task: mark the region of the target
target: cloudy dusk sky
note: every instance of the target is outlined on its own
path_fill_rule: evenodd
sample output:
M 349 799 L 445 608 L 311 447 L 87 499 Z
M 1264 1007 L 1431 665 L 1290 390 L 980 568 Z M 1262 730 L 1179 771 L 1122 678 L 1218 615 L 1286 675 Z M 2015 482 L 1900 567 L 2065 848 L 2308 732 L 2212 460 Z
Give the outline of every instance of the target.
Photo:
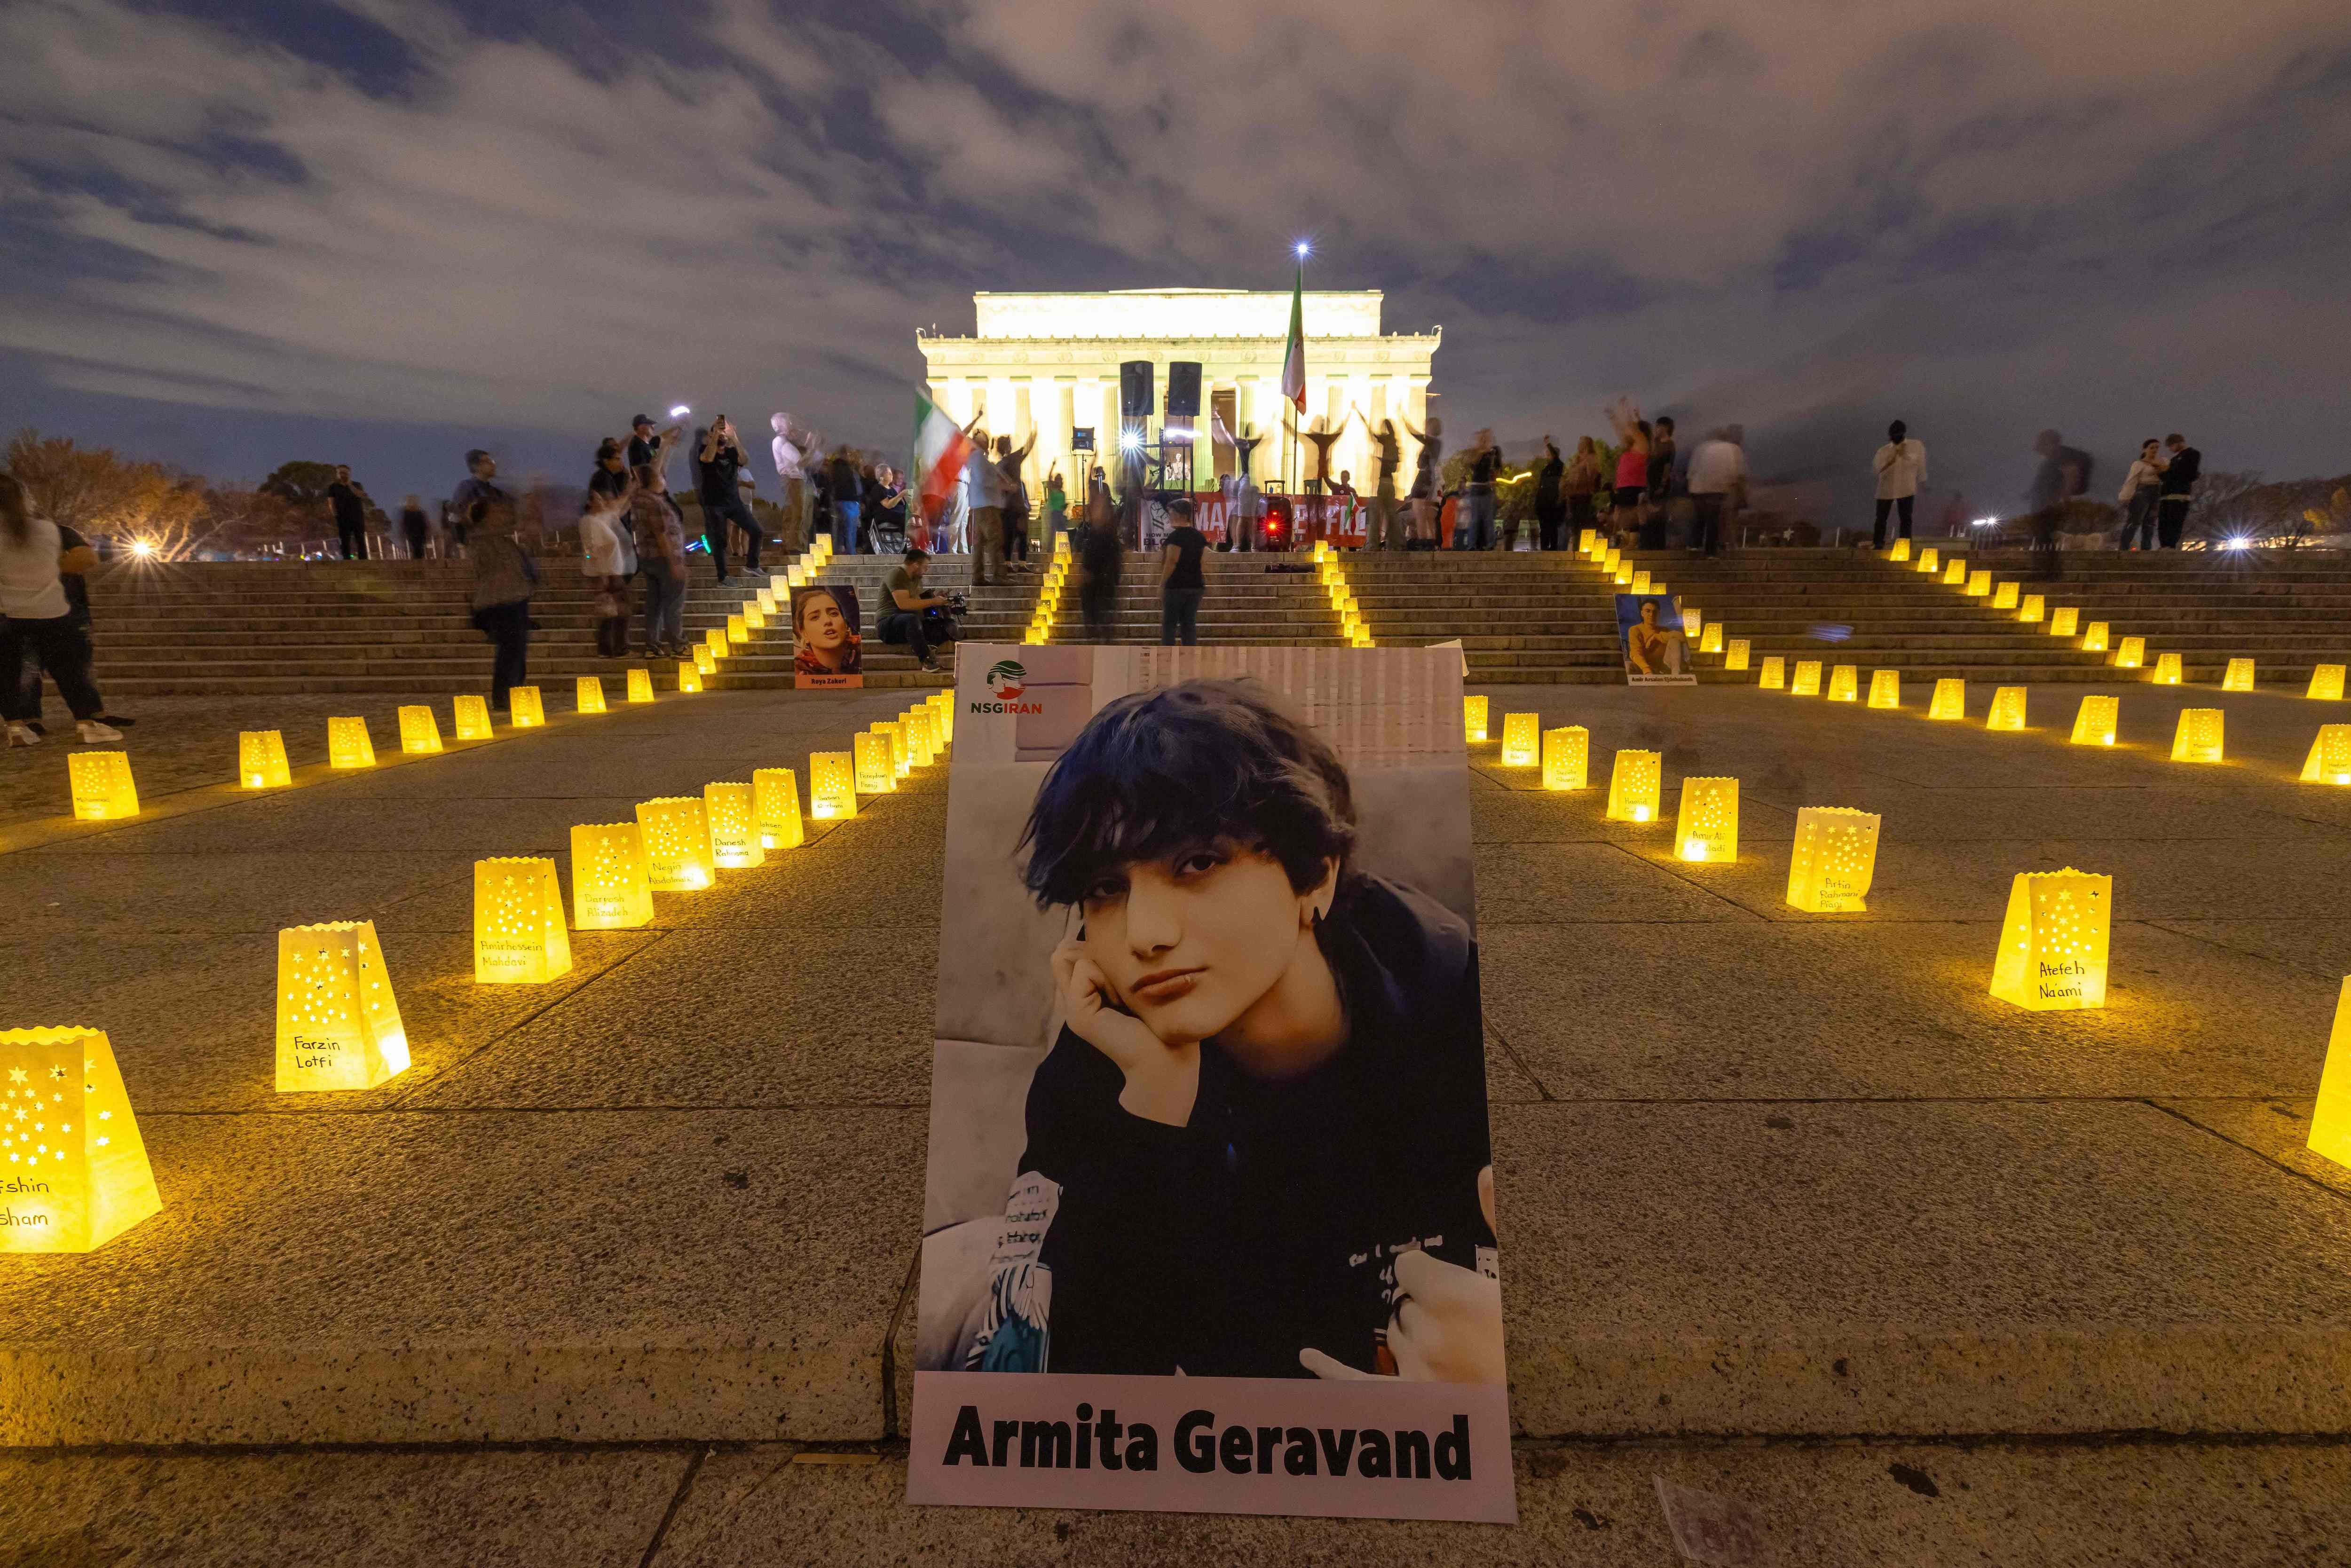
M 759 428 L 780 407 L 876 448 L 906 443 L 921 327 L 969 332 L 973 290 L 1288 286 L 1290 241 L 1313 236 L 1310 287 L 1384 288 L 1389 330 L 1445 329 L 1436 381 L 1455 429 L 1491 423 L 1508 442 L 1605 430 L 1599 404 L 1621 391 L 1692 427 L 1741 420 L 1761 474 L 1850 481 L 1897 414 L 1930 445 L 1933 485 L 1999 511 L 2025 486 L 2033 431 L 2053 423 L 2095 454 L 2107 494 L 2137 437 L 2182 429 L 2217 466 L 2289 476 L 2350 470 L 2351 6 L 2325 0 L 2217 6 L 2066 0 L 1410 5 L 1374 1 L 694 4 L 17 0 L 0 10 L 0 420 L 246 479 L 294 457 L 351 461 L 377 496 L 446 495 L 468 444 L 576 482 L 597 436 L 683 400 Z

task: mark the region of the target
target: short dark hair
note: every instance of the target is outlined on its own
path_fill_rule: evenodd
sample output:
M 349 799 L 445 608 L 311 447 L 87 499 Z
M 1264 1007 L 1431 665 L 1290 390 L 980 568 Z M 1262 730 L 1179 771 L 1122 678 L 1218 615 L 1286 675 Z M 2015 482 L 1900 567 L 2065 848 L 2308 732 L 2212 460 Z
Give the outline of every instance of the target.
M 1907 434 L 1907 425 L 1904 421 L 1897 419 L 1890 423 L 1888 429 L 1889 439 L 1896 442 L 1903 441 Z
M 1670 431 L 1676 428 L 1674 419 L 1670 416 L 1660 416 L 1656 423 L 1656 428 L 1663 430 Z
M 607 437 L 601 440 L 596 454 L 596 460 L 600 462 L 622 456 L 622 444 L 616 438 Z
M 903 559 L 906 565 L 929 559 L 929 552 L 918 547 L 910 546 L 904 550 Z
M 1022 880 L 1040 907 L 1078 904 L 1102 873 L 1120 865 L 1159 860 L 1224 839 L 1246 843 L 1281 862 L 1294 890 L 1303 893 L 1322 881 L 1329 860 L 1343 863 L 1355 844 L 1356 826 L 1349 775 L 1328 742 L 1272 700 L 1255 680 L 1198 680 L 1118 698 L 1102 708 L 1046 773 L 1021 838 Z
M 2186 442 L 2184 435 L 2176 432 L 2169 434 L 2166 437 L 2167 443 L 2175 444 L 2185 445 Z
M 465 455 L 465 463 L 469 469 L 482 461 L 489 458 L 492 455 L 485 449 L 469 449 Z
M 1167 504 L 1166 509 L 1170 516 L 1180 516 L 1188 519 L 1194 516 L 1196 509 L 1194 502 L 1188 497 L 1178 497 Z

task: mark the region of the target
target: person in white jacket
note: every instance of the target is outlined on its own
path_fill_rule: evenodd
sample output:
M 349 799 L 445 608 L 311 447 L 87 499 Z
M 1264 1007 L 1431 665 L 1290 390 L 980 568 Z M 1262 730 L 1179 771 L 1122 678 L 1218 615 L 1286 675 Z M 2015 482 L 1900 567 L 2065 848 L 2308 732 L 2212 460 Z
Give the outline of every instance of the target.
M 1885 549 L 1889 511 L 1899 512 L 1899 538 L 1911 538 L 1916 497 L 1926 482 L 1927 458 L 1923 442 L 1907 438 L 1907 424 L 1897 419 L 1890 423 L 1887 442 L 1877 450 L 1873 462 L 1876 483 L 1874 535 L 1874 549 Z
M 820 435 L 798 426 L 787 413 L 778 412 L 771 416 L 771 457 L 779 480 L 781 502 L 785 515 L 785 547 L 789 552 L 804 548 L 809 538 L 809 498 L 806 466 L 809 455 L 820 450 Z
M 635 570 L 632 534 L 626 520 L 628 507 L 637 490 L 633 476 L 623 490 L 612 495 L 592 494 L 579 524 L 583 576 L 595 595 L 598 653 L 606 659 L 626 656 L 630 603 L 629 581 Z

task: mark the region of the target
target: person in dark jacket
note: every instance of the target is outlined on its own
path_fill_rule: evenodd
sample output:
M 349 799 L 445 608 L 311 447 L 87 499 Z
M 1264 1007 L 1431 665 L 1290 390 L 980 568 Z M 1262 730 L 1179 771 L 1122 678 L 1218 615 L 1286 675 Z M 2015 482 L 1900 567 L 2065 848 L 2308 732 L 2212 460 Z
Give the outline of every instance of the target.
M 1041 907 L 1071 909 L 1077 924 L 1051 959 L 1065 1025 L 1032 1081 L 1026 1106 L 1028 1142 L 1006 1212 L 1012 1224 L 992 1263 L 989 1301 L 967 1370 L 1280 1377 L 1395 1375 L 1439 1381 L 1499 1382 L 1502 1374 L 1476 943 L 1463 919 L 1423 894 L 1354 868 L 1356 828 L 1349 774 L 1327 744 L 1249 681 L 1199 681 L 1123 697 L 1102 708 L 1045 777 L 1022 838 L 1024 880 Z
M 739 480 L 747 455 L 727 416 L 719 413 L 698 444 L 696 476 L 705 540 L 719 584 L 726 583 L 729 576 L 726 552 L 726 528 L 730 522 L 740 528 L 746 536 L 743 567 L 751 573 L 759 573 L 761 529 L 742 496 Z
M 2159 483 L 2158 534 L 2159 549 L 2179 549 L 2200 472 L 2201 452 L 2187 444 L 2184 435 L 2175 432 L 2166 438 L 2167 459 Z
M 366 510 L 368 500 L 364 488 L 353 482 L 349 465 L 339 465 L 335 471 L 335 477 L 326 491 L 338 532 L 342 559 L 368 559 L 366 531 Z
M 1074 549 L 1080 570 L 1079 590 L 1081 613 L 1089 643 L 1106 644 L 1115 638 L 1114 616 L 1123 569 L 1123 546 L 1115 519 L 1096 519 L 1079 531 L 1080 536 Z

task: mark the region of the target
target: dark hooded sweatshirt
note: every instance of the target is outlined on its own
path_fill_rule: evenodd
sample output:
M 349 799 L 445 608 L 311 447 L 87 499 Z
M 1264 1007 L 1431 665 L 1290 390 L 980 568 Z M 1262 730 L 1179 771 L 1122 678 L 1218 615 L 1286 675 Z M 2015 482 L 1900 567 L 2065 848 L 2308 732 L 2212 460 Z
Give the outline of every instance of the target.
M 1316 936 L 1338 982 L 1350 1029 L 1345 1045 L 1314 1072 L 1280 1083 L 1249 1077 L 1211 1043 L 1202 1045 L 1199 1091 L 1189 1124 L 1179 1128 L 1134 1116 L 1120 1106 L 1121 1070 L 1065 1027 L 1032 1081 L 1026 1106 L 1029 1142 L 1008 1208 L 1008 1237 L 993 1263 L 987 1318 L 967 1365 L 976 1370 L 1305 1377 L 1298 1353 L 1311 1347 L 1361 1370 L 1394 1371 L 1384 1346 L 1395 1254 L 1417 1247 L 1446 1261 L 1491 1273 L 1493 1239 L 1477 1199 L 1477 1176 L 1489 1161 L 1476 946 L 1465 922 L 1423 894 L 1372 877 L 1349 875 Z

